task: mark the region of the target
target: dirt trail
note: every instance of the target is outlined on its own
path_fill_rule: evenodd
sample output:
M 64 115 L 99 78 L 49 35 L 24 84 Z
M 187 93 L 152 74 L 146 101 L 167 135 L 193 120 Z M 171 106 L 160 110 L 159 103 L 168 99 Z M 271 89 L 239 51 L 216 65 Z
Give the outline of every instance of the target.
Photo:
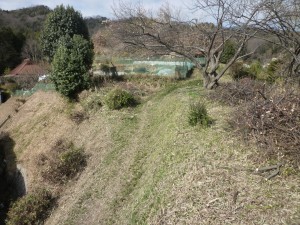
M 118 199 L 122 198 L 121 194 L 131 176 L 129 172 L 135 156 L 140 147 L 139 142 L 140 137 L 144 128 L 147 124 L 147 110 L 142 110 L 141 115 L 137 111 L 125 112 L 120 116 L 117 112 L 112 112 L 112 116 L 105 113 L 91 116 L 85 126 L 77 130 L 83 131 L 78 136 L 84 143 L 85 147 L 90 155 L 89 166 L 82 174 L 77 182 L 73 186 L 72 190 L 67 191 L 59 202 L 59 210 L 54 212 L 46 224 L 113 224 L 115 219 L 114 216 L 114 211 L 122 208 L 121 202 L 114 202 Z M 127 140 L 120 146 L 118 146 L 119 143 L 113 141 L 117 138 L 124 138 Z M 123 130 L 118 130 L 124 128 L 121 123 L 134 123 L 130 126 L 127 131 Z M 90 130 L 91 124 L 96 127 L 99 126 L 99 130 Z M 114 120 L 114 125 L 107 123 L 111 120 Z M 105 118 L 104 114 L 109 117 Z M 106 176 L 110 174 L 114 176 Z
M 209 114 L 217 121 L 211 128 L 204 129 L 189 126 L 187 121 L 188 107 L 191 101 L 207 101 L 196 82 L 193 86 L 174 88 L 159 93 L 145 103 L 134 109 L 126 109 L 118 111 L 110 111 L 104 107 L 92 114 L 79 125 L 70 120 L 69 113 L 73 109 L 71 105 L 55 93 L 41 93 L 33 95 L 21 108 L 11 121 L 5 125 L 5 130 L 9 131 L 16 144 L 15 149 L 19 161 L 26 170 L 29 189 L 41 184 L 46 185 L 39 175 L 38 154 L 50 152 L 52 144 L 60 138 L 73 141 L 76 146 L 83 147 L 88 156 L 87 166 L 77 179 L 70 182 L 58 190 L 49 185 L 49 189 L 60 192 L 58 204 L 47 221 L 46 225 L 69 224 L 196 224 L 207 224 L 293 224 L 299 214 L 300 191 L 298 187 L 300 177 L 288 168 L 273 180 L 267 181 L 251 172 L 257 166 L 248 156 L 255 153 L 256 148 L 250 145 L 246 146 L 228 132 L 226 120 L 231 109 L 215 103 L 208 103 Z

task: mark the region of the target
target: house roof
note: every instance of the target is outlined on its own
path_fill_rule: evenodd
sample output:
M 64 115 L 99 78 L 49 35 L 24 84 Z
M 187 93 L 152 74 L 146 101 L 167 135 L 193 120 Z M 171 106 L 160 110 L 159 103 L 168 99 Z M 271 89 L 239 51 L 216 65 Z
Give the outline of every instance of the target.
M 26 59 L 14 69 L 11 71 L 9 75 L 44 75 L 46 73 L 46 69 L 34 63 L 29 59 Z

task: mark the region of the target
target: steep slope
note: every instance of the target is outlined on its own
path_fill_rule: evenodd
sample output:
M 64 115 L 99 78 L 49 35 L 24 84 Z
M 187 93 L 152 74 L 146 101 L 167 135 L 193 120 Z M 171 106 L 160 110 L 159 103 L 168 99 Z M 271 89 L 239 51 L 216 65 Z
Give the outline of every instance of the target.
M 45 224 L 259 224 L 266 223 L 271 224 L 296 223 L 299 212 L 298 204 L 300 200 L 298 184 L 299 176 L 284 173 L 272 180 L 266 181 L 252 171 L 259 166 L 249 159 L 249 155 L 255 152 L 254 146 L 245 146 L 229 133 L 226 121 L 231 109 L 208 101 L 198 80 L 182 82 L 169 86 L 150 97 L 137 108 L 118 111 L 111 111 L 104 107 L 98 111 L 90 114 L 88 119 L 78 125 L 69 119 L 70 111 L 79 109 L 81 105 L 69 103 L 56 94 L 39 92 L 30 97 L 19 109 L 18 113 L 0 129 L 7 131 L 15 142 L 15 150 L 18 160 L 27 171 L 28 191 L 43 184 L 61 195 L 56 207 Z M 41 180 L 37 161 L 39 154 L 49 152 L 55 141 L 61 138 L 71 140 L 78 146 L 82 146 L 88 155 L 88 164 L 77 180 L 71 181 L 59 190 Z M 189 127 L 187 120 L 189 104 L 195 101 L 203 101 L 207 103 L 209 112 L 216 122 L 211 128 Z

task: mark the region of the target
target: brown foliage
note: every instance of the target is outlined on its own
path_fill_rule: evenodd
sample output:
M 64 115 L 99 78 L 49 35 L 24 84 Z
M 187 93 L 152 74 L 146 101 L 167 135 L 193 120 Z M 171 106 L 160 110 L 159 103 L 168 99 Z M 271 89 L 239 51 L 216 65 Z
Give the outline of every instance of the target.
M 235 109 L 230 121 L 230 124 L 237 134 L 245 137 L 248 141 L 253 140 L 257 143 L 261 150 L 263 157 L 260 159 L 274 159 L 291 164 L 296 167 L 300 166 L 300 157 L 299 153 L 300 139 L 300 94 L 299 89 L 295 89 L 290 86 L 284 87 L 274 86 L 270 86 L 248 79 L 243 80 L 221 86 L 220 89 L 212 93 L 210 97 L 218 100 L 231 106 L 237 106 Z
M 236 130 L 246 134 L 249 138 L 254 138 L 263 151 L 263 155 L 268 159 L 277 159 L 280 161 L 288 162 L 298 167 L 300 164 L 299 145 L 300 147 L 300 94 L 286 89 L 279 91 L 278 89 L 274 89 L 274 91 L 267 96 L 259 98 L 254 98 L 253 101 L 249 102 L 244 106 L 238 108 L 234 115 L 231 123 Z
M 41 155 L 39 161 L 43 169 L 42 171 L 42 175 L 45 180 L 55 184 L 63 184 L 67 182 L 76 176 L 79 172 L 83 170 L 86 165 L 86 156 L 82 149 L 75 147 L 73 143 L 70 143 L 63 140 L 58 140 L 51 149 L 51 153 L 47 155 Z
M 265 92 L 266 92 L 266 88 L 264 84 L 256 81 L 249 78 L 243 78 L 241 80 L 229 83 L 224 84 L 219 86 L 217 90 L 210 93 L 210 98 L 231 106 L 233 106 L 246 102 L 250 101 L 256 98 L 261 94 L 258 93 Z
M 84 120 L 88 119 L 88 116 L 85 111 L 74 111 L 70 113 L 70 119 L 78 125 L 84 121 Z

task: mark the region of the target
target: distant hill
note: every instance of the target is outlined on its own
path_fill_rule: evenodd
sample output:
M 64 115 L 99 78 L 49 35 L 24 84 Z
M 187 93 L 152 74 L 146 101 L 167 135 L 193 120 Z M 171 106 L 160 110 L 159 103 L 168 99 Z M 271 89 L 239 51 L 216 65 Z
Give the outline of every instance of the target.
M 90 35 L 92 36 L 97 33 L 97 31 L 105 26 L 103 23 L 103 21 L 107 21 L 107 18 L 105 17 L 100 16 L 96 16 L 94 17 L 90 17 L 84 18 L 85 21 L 87 25 Z
M 35 7 L 23 8 L 21 9 L 8 11 L 4 10 L 0 10 L 0 27 L 9 27 L 15 30 L 16 30 L 27 33 L 28 32 L 36 32 L 41 30 L 43 23 L 45 20 L 47 16 L 51 11 L 50 7 L 44 6 L 33 6 Z
M 42 5 L 8 11 L 0 9 L 0 75 L 1 75 L 12 69 L 21 62 L 22 58 L 30 58 L 34 60 L 38 60 L 42 57 L 38 43 L 39 41 L 39 35 L 43 27 L 43 25 L 48 15 L 52 11 L 49 7 Z M 91 37 L 101 29 L 104 25 L 103 21 L 107 21 L 107 18 L 99 16 L 84 18 L 88 28 Z
M 36 6 L 9 11 L 0 9 L 0 27 L 9 27 L 16 31 L 20 31 L 26 33 L 39 32 L 42 28 L 44 22 L 47 16 L 52 10 L 48 7 L 43 5 L 38 5 L 40 6 Z M 105 17 L 98 16 L 92 17 L 85 18 L 90 34 L 93 35 L 99 29 L 103 26 L 101 22 L 108 19 Z

